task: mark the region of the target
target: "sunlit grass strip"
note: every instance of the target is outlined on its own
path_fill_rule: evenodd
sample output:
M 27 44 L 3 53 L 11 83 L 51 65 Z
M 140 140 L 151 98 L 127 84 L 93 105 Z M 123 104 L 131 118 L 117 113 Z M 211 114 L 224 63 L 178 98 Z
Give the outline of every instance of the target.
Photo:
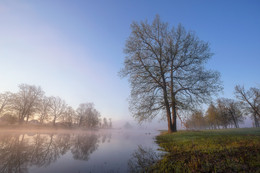
M 182 131 L 170 134 L 162 132 L 162 134 L 156 138 L 157 142 L 163 151 L 169 152 L 163 158 L 155 167 L 155 170 L 162 172 L 233 172 L 260 172 L 260 128 L 253 128 L 251 129 L 238 129 L 216 130 L 194 131 Z

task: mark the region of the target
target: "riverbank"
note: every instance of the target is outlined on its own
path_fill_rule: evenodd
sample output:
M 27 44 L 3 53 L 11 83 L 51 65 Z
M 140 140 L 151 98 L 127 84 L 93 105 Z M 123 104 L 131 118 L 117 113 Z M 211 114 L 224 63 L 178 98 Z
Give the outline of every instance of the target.
M 156 141 L 163 151 L 167 152 L 159 162 L 155 165 L 153 170 L 160 172 L 260 172 L 260 128 L 245 128 L 243 129 L 210 130 L 196 131 L 180 131 L 176 133 L 169 134 L 165 132 L 156 137 Z

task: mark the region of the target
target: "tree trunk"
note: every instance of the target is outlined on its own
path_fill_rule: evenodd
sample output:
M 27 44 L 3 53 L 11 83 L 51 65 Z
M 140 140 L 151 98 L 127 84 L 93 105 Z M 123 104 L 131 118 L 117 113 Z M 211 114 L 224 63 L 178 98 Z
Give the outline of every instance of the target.
M 23 124 L 24 120 L 24 118 L 23 117 L 19 117 L 19 124 Z
M 55 124 L 56 122 L 56 116 L 53 120 L 53 126 L 57 125 Z
M 172 133 L 173 132 L 171 118 L 171 114 L 169 108 L 170 107 L 166 108 L 167 110 L 167 114 L 168 128 L 168 133 Z
M 26 124 L 27 124 L 29 119 L 29 115 L 27 115 L 26 118 Z
M 259 123 L 257 117 L 256 118 L 256 113 L 253 114 L 253 115 L 255 123 L 255 127 L 259 127 Z
M 233 119 L 235 128 L 238 128 L 238 124 L 236 120 L 235 116 L 232 112 L 231 114 L 232 118 Z
M 81 115 L 79 121 L 78 126 L 80 127 L 81 126 L 83 117 Z
M 41 115 L 40 120 L 40 124 L 43 124 L 43 119 L 44 119 Z
M 175 101 L 173 101 L 172 108 L 172 130 L 173 132 L 177 132 L 177 121 L 176 123 L 177 119 L 177 114 L 176 105 Z
M 164 99 L 166 110 L 168 125 L 168 133 L 172 133 L 173 131 L 171 117 L 171 112 L 169 102 L 168 100 L 166 88 L 163 88 L 164 95 Z

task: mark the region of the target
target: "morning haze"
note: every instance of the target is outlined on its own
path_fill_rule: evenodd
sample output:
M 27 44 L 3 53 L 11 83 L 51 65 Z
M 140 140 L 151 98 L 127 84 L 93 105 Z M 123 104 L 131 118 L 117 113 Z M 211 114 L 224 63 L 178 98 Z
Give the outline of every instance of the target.
M 104 1 L 65 0 L 45 1 L 12 1 L 2 0 L 0 4 L 0 127 L 0 172 L 36 173 L 53 172 L 189 172 L 260 172 L 260 132 L 260 84 L 258 79 L 260 74 L 260 38 L 259 1 L 253 1 L 181 1 Z

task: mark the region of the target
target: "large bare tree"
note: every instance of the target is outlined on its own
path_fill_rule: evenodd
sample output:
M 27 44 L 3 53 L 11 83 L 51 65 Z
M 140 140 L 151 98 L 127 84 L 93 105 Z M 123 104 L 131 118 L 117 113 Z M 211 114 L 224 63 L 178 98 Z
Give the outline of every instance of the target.
M 238 85 L 236 86 L 235 87 L 235 94 L 238 100 L 240 100 L 244 109 L 247 114 L 251 114 L 253 119 L 256 127 L 259 127 L 260 113 L 260 88 L 256 88 L 254 87 L 250 88 L 247 92 L 243 86 Z
M 169 28 L 168 24 L 161 21 L 158 14 L 151 25 L 147 21 L 138 23 L 134 21 L 131 26 L 132 32 L 125 44 L 125 58 L 124 67 L 120 72 L 123 77 L 128 76 L 131 84 L 131 94 L 130 109 L 136 119 L 140 122 L 152 119 L 160 113 L 166 114 L 168 125 L 168 132 L 173 132 L 177 131 L 176 122 L 176 118 L 178 115 L 178 110 L 184 110 L 193 109 L 199 104 L 207 102 L 211 99 L 211 95 L 216 93 L 222 89 L 218 72 L 204 69 L 205 62 L 212 56 L 208 43 L 202 41 L 192 32 L 186 31 L 181 24 L 176 28 Z

